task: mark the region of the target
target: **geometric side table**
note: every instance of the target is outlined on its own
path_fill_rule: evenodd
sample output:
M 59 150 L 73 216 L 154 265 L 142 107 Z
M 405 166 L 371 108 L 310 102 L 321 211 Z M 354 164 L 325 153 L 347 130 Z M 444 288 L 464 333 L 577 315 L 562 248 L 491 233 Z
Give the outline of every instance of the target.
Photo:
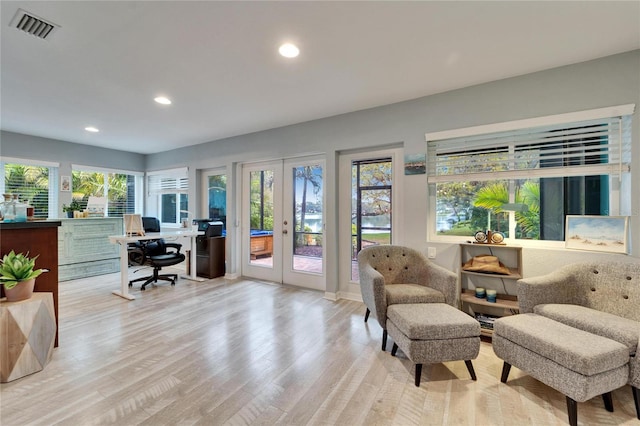
M 16 302 L 8 302 L 3 298 L 0 304 L 0 382 L 8 382 L 42 370 L 52 357 L 56 332 L 56 324 L 52 293 L 37 292 L 29 299 Z

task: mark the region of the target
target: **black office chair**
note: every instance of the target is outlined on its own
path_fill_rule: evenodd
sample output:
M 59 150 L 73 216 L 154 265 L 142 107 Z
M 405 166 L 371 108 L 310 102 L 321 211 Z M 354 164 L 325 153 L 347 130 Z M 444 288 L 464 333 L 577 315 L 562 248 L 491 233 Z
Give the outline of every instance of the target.
M 132 265 L 148 265 L 153 267 L 153 275 L 139 278 L 129 281 L 129 287 L 132 287 L 134 282 L 145 281 L 140 289 L 144 291 L 146 286 L 151 283 L 156 283 L 160 280 L 170 281 L 173 286 L 177 278 L 177 274 L 158 274 L 162 267 L 175 265 L 185 261 L 185 255 L 180 252 L 182 245 L 178 243 L 169 243 L 162 239 L 143 240 L 130 244 L 128 248 L 129 256 L 129 263 Z M 158 219 L 153 217 L 142 217 L 144 232 L 160 232 L 160 224 Z

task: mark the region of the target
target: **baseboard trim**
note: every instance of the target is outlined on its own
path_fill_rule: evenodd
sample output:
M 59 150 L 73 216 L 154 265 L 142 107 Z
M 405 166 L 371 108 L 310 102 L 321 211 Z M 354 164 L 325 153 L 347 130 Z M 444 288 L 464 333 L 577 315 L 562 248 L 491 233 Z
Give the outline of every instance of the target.
M 360 294 L 347 292 L 339 292 L 335 293 L 329 292 L 325 292 L 324 299 L 332 301 L 337 301 L 341 299 L 349 300 L 358 302 L 362 302 L 362 298 Z

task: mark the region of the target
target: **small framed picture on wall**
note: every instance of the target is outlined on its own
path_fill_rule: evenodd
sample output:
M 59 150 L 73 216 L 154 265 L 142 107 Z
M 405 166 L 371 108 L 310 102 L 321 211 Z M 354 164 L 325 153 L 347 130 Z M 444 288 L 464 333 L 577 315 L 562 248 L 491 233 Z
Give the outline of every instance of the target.
M 407 175 L 426 174 L 426 154 L 406 154 L 404 161 L 404 174 Z
M 69 176 L 61 176 L 61 185 L 60 190 L 66 192 L 70 192 L 71 190 L 71 177 Z

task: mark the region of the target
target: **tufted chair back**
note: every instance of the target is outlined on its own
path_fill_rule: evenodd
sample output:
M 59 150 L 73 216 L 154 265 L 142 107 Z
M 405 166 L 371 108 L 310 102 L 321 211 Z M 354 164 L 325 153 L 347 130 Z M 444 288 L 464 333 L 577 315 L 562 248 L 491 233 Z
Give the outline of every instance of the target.
M 604 262 L 581 262 L 567 265 L 548 275 L 522 280 L 523 284 L 532 281 L 546 283 L 546 287 L 535 287 L 521 286 L 523 294 L 519 295 L 519 302 L 521 306 L 521 312 L 532 312 L 534 307 L 539 304 L 550 303 L 563 303 L 579 305 L 619 316 L 640 322 L 640 263 Z
M 389 284 L 396 283 L 416 283 L 420 282 L 420 274 L 423 273 L 425 264 L 430 263 L 422 254 L 413 249 L 406 247 L 390 245 L 379 245 L 377 246 L 372 246 L 361 251 L 359 255 L 359 262 L 366 263 L 376 271 L 381 274 L 385 282 Z

